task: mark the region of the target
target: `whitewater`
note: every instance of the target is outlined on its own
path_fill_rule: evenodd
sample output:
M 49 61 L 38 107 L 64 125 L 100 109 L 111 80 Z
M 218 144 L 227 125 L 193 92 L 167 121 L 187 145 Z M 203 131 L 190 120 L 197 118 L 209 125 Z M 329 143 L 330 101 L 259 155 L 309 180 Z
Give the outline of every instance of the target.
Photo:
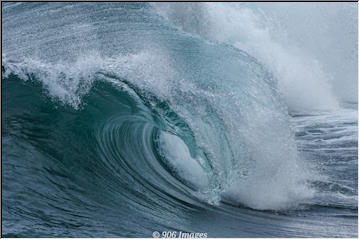
M 2 222 L 3 235 L 9 237 L 151 237 L 153 232 L 175 231 L 191 233 L 207 233 L 208 237 L 357 237 L 358 212 L 357 101 L 357 36 L 357 15 L 356 4 L 295 4 L 297 8 L 287 4 L 215 3 L 7 3 L 2 6 L 2 142 L 3 205 Z M 329 22 L 328 31 L 303 26 L 302 19 L 306 18 L 324 24 L 330 15 L 336 16 L 340 23 Z M 288 26 L 289 16 L 279 13 L 285 10 L 298 13 Z M 314 48 L 313 39 L 325 42 Z M 347 62 L 341 66 L 335 59 Z M 341 51 L 335 48 L 340 41 Z

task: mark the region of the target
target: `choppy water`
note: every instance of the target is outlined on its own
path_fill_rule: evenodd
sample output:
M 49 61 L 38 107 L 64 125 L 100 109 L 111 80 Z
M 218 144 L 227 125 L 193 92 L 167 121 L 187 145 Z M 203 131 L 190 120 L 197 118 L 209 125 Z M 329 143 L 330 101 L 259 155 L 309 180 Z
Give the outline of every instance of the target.
M 323 73 L 315 67 L 310 68 L 304 59 L 297 59 L 276 43 L 268 46 L 282 51 L 285 61 L 292 59 L 299 70 L 311 70 L 306 79 L 316 74 L 314 79 L 310 79 L 312 92 L 306 87 L 301 92 L 288 80 L 296 77 L 278 65 L 270 65 L 267 58 L 272 52 L 252 51 L 257 46 L 229 41 L 235 36 L 225 39 L 217 38 L 209 29 L 221 29 L 208 22 L 203 22 L 204 14 L 216 14 L 219 23 L 225 13 L 248 21 L 248 36 L 267 37 L 253 25 L 254 13 L 249 10 L 233 10 L 223 5 L 169 5 L 138 3 L 8 3 L 3 5 L 2 108 L 2 148 L 3 198 L 2 227 L 4 236 L 70 236 L 91 237 L 136 236 L 151 237 L 152 231 L 206 232 L 209 237 L 305 237 L 357 237 L 357 104 L 342 105 L 333 95 Z

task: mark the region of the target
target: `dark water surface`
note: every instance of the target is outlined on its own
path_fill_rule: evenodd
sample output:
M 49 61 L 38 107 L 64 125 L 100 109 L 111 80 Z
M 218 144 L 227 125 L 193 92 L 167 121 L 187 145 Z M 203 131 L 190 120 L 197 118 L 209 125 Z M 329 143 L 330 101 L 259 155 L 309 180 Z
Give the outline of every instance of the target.
M 257 60 L 246 53 L 229 45 L 209 41 L 176 28 L 156 13 L 152 5 L 141 3 L 72 3 L 7 3 L 3 5 L 2 108 L 2 228 L 4 237 L 151 237 L 153 231 L 204 232 L 210 237 L 357 237 L 357 107 L 348 106 L 329 111 L 289 111 L 276 86 L 276 80 Z

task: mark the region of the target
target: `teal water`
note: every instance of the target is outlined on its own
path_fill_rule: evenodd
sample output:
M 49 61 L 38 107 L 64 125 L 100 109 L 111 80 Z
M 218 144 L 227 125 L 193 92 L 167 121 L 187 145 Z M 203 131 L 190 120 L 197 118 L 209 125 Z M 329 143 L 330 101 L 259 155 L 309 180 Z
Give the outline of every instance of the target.
M 10 237 L 76 237 L 151 237 L 153 231 L 205 232 L 211 237 L 357 237 L 357 109 L 353 105 L 341 107 L 334 102 L 330 109 L 289 109 L 300 105 L 291 103 L 277 81 L 277 77 L 260 61 L 234 45 L 213 40 L 178 27 L 158 12 L 156 5 L 141 3 L 47 3 L 7 3 L 3 7 L 2 106 L 3 235 Z M 322 95 L 331 98 L 330 92 Z

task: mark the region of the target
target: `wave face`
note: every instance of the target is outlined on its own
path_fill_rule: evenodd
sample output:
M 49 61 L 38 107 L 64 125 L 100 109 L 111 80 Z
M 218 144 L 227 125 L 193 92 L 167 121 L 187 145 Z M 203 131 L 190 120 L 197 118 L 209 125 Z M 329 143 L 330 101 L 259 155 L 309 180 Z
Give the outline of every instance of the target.
M 150 236 L 153 231 L 172 230 L 190 232 L 207 232 L 209 236 L 357 236 L 357 126 L 356 110 L 344 110 L 333 112 L 328 111 L 296 116 L 290 112 L 306 109 L 316 101 L 305 94 L 297 95 L 307 89 L 289 88 L 292 75 L 281 75 L 285 70 L 280 69 L 281 61 L 270 66 L 265 58 L 272 57 L 260 49 L 257 53 L 232 41 L 233 36 L 221 38 L 220 20 L 225 13 L 240 18 L 245 17 L 222 5 L 205 4 L 193 5 L 161 5 L 141 3 L 108 3 L 104 4 L 84 3 L 13 3 L 3 5 L 3 52 L 2 61 L 3 123 L 3 231 L 6 236 Z M 309 67 L 315 93 L 321 96 L 315 109 L 339 109 L 339 104 L 319 69 L 311 68 L 301 59 L 296 59 L 300 72 Z M 341 159 L 343 172 L 339 175 L 330 159 Z M 203 24 L 208 14 L 220 14 L 210 26 Z M 291 58 L 284 47 L 269 44 L 268 49 L 280 49 L 287 60 Z M 253 29 L 237 29 L 253 37 Z M 210 34 L 204 30 L 219 32 L 218 36 Z M 329 166 L 322 168 L 321 161 L 327 161 Z M 318 145 L 318 137 L 325 142 Z M 248 27 L 252 27 L 252 22 L 245 22 Z

